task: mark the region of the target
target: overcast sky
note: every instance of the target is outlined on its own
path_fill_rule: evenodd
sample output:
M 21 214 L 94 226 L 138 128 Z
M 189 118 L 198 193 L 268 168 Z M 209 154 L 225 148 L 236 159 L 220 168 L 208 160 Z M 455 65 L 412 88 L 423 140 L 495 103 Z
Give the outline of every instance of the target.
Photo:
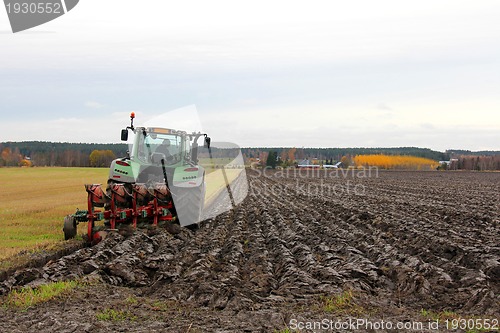
M 231 141 L 242 146 L 373 147 L 417 146 L 441 150 L 452 148 L 500 150 L 500 1 L 495 1 L 308 1 L 178 1 L 82 0 L 73 10 L 58 19 L 24 32 L 12 34 L 5 9 L 0 10 L 0 141 L 34 140 L 80 142 L 119 142 L 120 129 L 128 124 L 128 113 L 135 110 L 137 126 L 170 110 L 194 104 L 198 111 L 200 123 L 215 141 Z M 169 127 L 174 123 L 166 122 L 158 125 Z

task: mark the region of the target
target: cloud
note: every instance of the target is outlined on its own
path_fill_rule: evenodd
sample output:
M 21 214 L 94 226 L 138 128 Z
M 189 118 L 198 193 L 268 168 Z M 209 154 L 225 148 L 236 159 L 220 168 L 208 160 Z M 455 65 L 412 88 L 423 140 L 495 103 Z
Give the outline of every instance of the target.
M 83 119 L 81 119 L 74 117 L 70 117 L 72 118 L 59 118 L 51 120 L 48 120 L 48 124 L 54 126 L 70 126 L 74 125 L 81 124 L 83 123 Z
M 420 128 L 424 129 L 425 130 L 434 130 L 436 129 L 434 125 L 430 123 L 420 123 Z
M 104 107 L 105 105 L 95 101 L 87 101 L 86 103 L 85 101 L 85 106 L 89 108 L 95 109 L 99 109 Z
M 167 112 L 157 115 L 152 118 L 142 122 L 144 126 L 157 127 L 161 127 L 189 131 L 187 132 L 203 131 L 201 122 L 199 116 L 198 112 L 195 105 L 189 105 L 184 107 Z
M 392 108 L 386 104 L 382 102 L 378 104 L 376 108 L 380 110 L 389 111 L 393 111 L 393 108 Z

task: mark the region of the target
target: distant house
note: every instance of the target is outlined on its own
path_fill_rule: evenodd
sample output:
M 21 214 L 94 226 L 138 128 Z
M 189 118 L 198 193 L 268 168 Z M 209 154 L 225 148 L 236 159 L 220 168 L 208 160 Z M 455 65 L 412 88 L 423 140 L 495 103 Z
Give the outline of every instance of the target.
M 297 166 L 297 168 L 302 169 L 319 169 L 320 167 L 320 165 L 319 164 L 313 165 L 315 164 L 311 164 L 310 160 L 306 159 L 305 159 L 301 161 L 300 162 Z
M 339 162 L 335 164 L 325 164 L 321 165 L 319 160 L 315 158 L 311 161 L 307 159 L 302 160 L 297 166 L 297 168 L 308 169 L 318 169 L 322 168 L 327 169 L 334 169 L 338 168 L 341 164 L 341 162 Z
M 257 168 L 262 166 L 262 162 L 261 162 L 260 158 L 248 158 L 246 163 L 248 164 L 246 165 L 250 165 L 251 168 Z
M 333 169 L 331 168 L 336 169 L 340 167 L 338 166 L 340 166 L 342 162 L 339 162 L 333 165 L 329 164 L 324 164 L 322 167 L 325 169 Z
M 448 161 L 439 161 L 440 166 L 446 166 L 446 169 L 456 169 L 458 163 L 458 159 L 453 158 Z

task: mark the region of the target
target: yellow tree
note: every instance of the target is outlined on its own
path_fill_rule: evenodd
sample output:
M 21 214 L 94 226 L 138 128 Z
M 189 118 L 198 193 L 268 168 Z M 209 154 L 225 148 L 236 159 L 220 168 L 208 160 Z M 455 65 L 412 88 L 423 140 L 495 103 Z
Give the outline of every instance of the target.
M 342 166 L 346 168 L 350 166 L 351 162 L 349 157 L 347 156 L 343 156 L 341 159 Z
M 110 150 L 96 150 L 92 151 L 89 157 L 89 162 L 90 166 L 95 167 L 108 167 L 110 164 L 112 160 L 116 158 L 114 153 Z
M 295 160 L 295 156 L 296 148 L 292 148 L 288 150 L 288 160 L 292 162 L 296 161 Z

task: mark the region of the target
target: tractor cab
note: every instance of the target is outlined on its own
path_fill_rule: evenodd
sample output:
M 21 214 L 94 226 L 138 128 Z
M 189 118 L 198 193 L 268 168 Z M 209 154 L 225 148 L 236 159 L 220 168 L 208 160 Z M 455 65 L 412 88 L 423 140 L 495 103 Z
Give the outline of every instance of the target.
M 203 168 L 198 165 L 198 139 L 204 136 L 204 146 L 209 148 L 210 139 L 206 134 L 198 133 L 188 133 L 184 131 L 158 127 L 136 127 L 132 124 L 136 114 L 131 113 L 131 125 L 121 131 L 121 140 L 126 142 L 129 138 L 129 130 L 134 136 L 133 141 L 130 147 L 128 156 L 112 162 L 109 177 L 110 182 L 128 183 L 166 182 L 170 185 L 182 187 L 195 187 L 199 186 L 204 174 Z
M 191 162 L 191 143 L 185 132 L 162 128 L 134 128 L 135 138 L 131 151 L 130 158 L 138 160 L 146 164 L 160 164 L 162 159 L 166 165 L 184 164 Z

